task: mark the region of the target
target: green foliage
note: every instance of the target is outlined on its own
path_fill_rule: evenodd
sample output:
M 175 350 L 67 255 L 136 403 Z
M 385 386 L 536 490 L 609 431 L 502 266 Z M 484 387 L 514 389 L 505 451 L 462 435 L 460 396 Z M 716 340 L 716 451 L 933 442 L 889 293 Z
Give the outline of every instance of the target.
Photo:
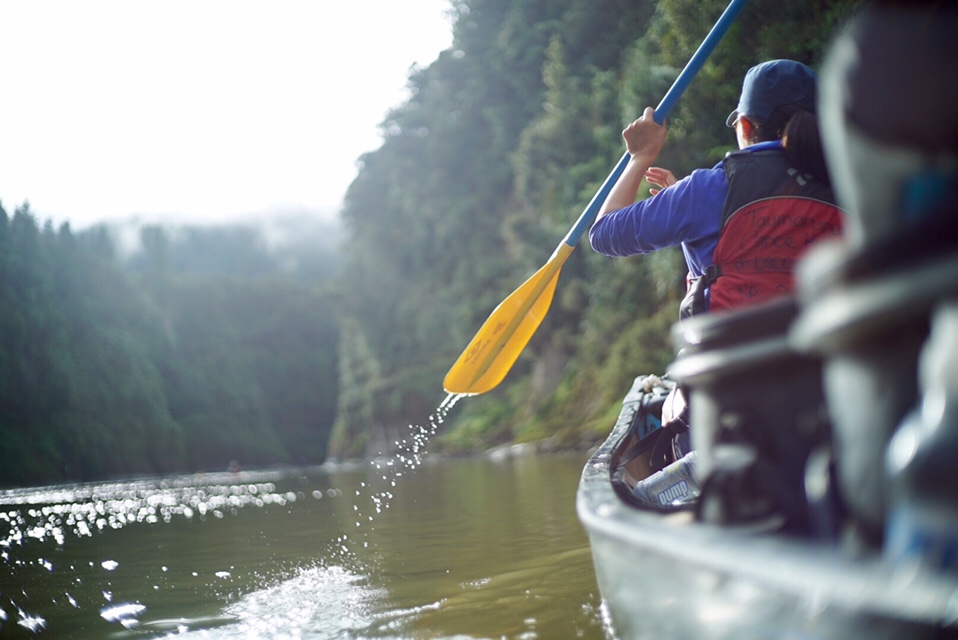
M 456 423 L 456 427 L 448 432 L 436 443 L 435 450 L 448 454 L 469 454 L 481 452 L 494 446 L 511 442 L 515 436 L 511 427 L 515 420 L 515 409 L 512 404 L 500 398 L 489 398 L 483 403 L 481 412 L 471 412 L 461 417 Z
M 27 204 L 17 209 L 12 219 L 0 208 L 0 485 L 9 485 L 225 468 L 232 458 L 248 465 L 315 464 L 322 462 L 338 396 L 337 363 L 338 329 L 326 293 L 279 268 L 267 269 L 256 252 L 247 261 L 235 247 L 218 255 L 232 255 L 237 264 L 258 264 L 259 276 L 242 278 L 182 266 L 183 237 L 202 255 L 204 242 L 185 229 L 179 237 L 158 226 L 142 229 L 143 251 L 130 261 L 142 266 L 131 272 L 122 269 L 108 231 L 102 226 L 76 236 L 67 225 L 55 232 L 48 223 L 41 231 Z M 203 231 L 209 253 L 238 237 L 249 238 L 248 230 Z
M 348 320 L 353 348 L 344 347 L 340 380 L 354 410 L 338 413 L 340 432 L 357 434 L 424 419 L 444 374 L 494 307 L 549 257 L 624 150 L 619 132 L 647 106 L 656 105 L 727 5 L 727 0 L 507 0 L 454 0 L 454 44 L 431 65 L 410 75 L 411 100 L 395 109 L 383 124 L 384 146 L 363 158 L 362 170 L 351 187 L 343 214 L 350 233 L 350 257 L 339 283 L 340 310 Z M 679 250 L 626 260 L 610 260 L 585 249 L 576 252 L 565 265 L 550 312 L 500 389 L 467 401 L 449 425 L 441 446 L 451 450 L 466 450 L 514 440 L 598 430 L 637 373 L 661 373 L 675 355 L 667 337 L 684 287 L 685 266 Z M 745 70 L 763 59 L 788 56 L 816 65 L 832 32 L 857 3 L 853 0 L 813 1 L 754 0 L 750 3 L 671 114 L 669 138 L 660 163 L 680 176 L 715 163 L 736 143 L 724 120 L 735 106 Z M 396 403 L 396 393 L 412 400 Z
M 0 484 L 225 466 L 232 457 L 248 465 L 321 462 L 335 420 L 329 452 L 342 458 L 367 454 L 409 425 L 423 423 L 442 397 L 441 378 L 495 306 L 547 260 L 624 151 L 620 131 L 646 107 L 656 105 L 725 7 L 725 0 L 453 0 L 453 45 L 428 66 L 410 72 L 407 101 L 391 110 L 382 124 L 383 145 L 363 156 L 341 212 L 348 250 L 338 265 L 326 230 L 174 229 L 153 226 L 141 230 L 142 252 L 117 251 L 103 227 L 80 234 L 38 226 L 26 204 L 0 222 Z M 667 336 L 684 287 L 685 267 L 679 250 L 614 261 L 581 247 L 565 264 L 550 312 L 500 388 L 464 402 L 446 422 L 438 447 L 457 452 L 548 436 L 571 443 L 604 430 L 635 374 L 662 372 L 674 355 Z M 790 57 L 818 66 L 828 40 L 859 0 L 751 0 L 670 115 L 667 145 L 658 163 L 680 176 L 715 163 L 736 143 L 724 119 L 734 109 L 745 70 L 765 58 Z

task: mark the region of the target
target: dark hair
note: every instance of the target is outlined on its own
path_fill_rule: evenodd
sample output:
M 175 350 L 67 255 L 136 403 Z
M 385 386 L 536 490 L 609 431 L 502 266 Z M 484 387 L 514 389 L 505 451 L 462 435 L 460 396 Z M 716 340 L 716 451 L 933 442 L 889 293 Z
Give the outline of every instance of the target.
M 817 118 L 812 112 L 795 105 L 786 105 L 776 108 L 767 120 L 748 117 L 753 125 L 752 143 L 775 140 L 782 140 L 783 146 L 786 156 L 794 167 L 804 174 L 810 174 L 818 181 L 826 184 L 830 183 L 826 162 L 821 142 Z

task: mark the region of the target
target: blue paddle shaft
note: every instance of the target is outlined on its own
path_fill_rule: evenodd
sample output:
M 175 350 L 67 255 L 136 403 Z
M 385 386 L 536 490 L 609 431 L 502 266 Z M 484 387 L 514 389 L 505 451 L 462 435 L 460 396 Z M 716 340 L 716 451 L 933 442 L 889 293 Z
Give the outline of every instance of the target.
M 661 125 L 674 106 L 736 18 L 747 0 L 732 0 L 654 111 L 653 120 Z M 630 155 L 627 151 L 619 161 L 562 242 L 572 247 L 576 245 L 597 214 L 629 162 Z

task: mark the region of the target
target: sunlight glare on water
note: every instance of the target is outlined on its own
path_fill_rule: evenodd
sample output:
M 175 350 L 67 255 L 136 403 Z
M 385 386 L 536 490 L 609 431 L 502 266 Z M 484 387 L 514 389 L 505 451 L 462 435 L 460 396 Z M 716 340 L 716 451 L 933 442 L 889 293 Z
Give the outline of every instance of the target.
M 550 638 L 549 629 L 575 627 L 575 637 L 602 638 L 590 556 L 574 514 L 574 487 L 581 462 L 486 459 L 447 461 L 427 457 L 427 445 L 460 397 L 450 394 L 424 427 L 411 425 L 392 453 L 364 462 L 329 463 L 320 468 L 230 472 L 0 491 L 0 637 L 117 638 L 184 636 L 202 638 L 460 638 Z

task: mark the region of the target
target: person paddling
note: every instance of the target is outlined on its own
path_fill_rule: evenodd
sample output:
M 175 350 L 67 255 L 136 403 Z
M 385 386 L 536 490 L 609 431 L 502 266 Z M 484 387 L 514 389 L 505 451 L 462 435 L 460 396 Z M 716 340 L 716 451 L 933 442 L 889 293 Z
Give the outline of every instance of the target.
M 754 67 L 746 74 L 737 108 L 729 115 L 726 124 L 735 130 L 739 150 L 730 153 L 711 169 L 697 170 L 678 182 L 668 170 L 652 166 L 663 148 L 668 127 L 654 123 L 652 107 L 646 108 L 642 116 L 626 127 L 622 134 L 632 159 L 600 210 L 589 234 L 594 251 L 613 257 L 641 254 L 673 246 L 682 246 L 689 272 L 689 286 L 680 317 L 752 304 L 794 291 L 792 274 L 796 260 L 814 240 L 841 233 L 841 216 L 830 187 L 815 116 L 817 75 L 810 67 L 792 60 L 770 60 Z M 656 186 L 650 199 L 635 202 L 643 177 Z
M 650 107 L 641 116 L 622 132 L 631 159 L 603 205 L 589 234 L 593 250 L 613 257 L 640 254 L 679 245 L 683 250 L 689 272 L 687 293 L 679 311 L 682 319 L 698 314 L 742 307 L 793 292 L 793 272 L 798 257 L 816 240 L 841 233 L 841 215 L 830 186 L 816 120 L 817 75 L 811 68 L 793 60 L 770 60 L 747 71 L 738 104 L 725 123 L 735 131 L 738 148 L 711 169 L 697 170 L 678 182 L 670 171 L 653 165 L 665 143 L 667 126 L 656 124 Z M 700 493 L 694 471 L 696 452 L 691 449 L 687 403 L 677 384 L 663 404 L 659 442 L 670 445 L 672 464 L 652 451 L 653 468 L 663 469 L 636 484 L 631 493 L 637 502 L 654 509 L 694 502 Z M 643 177 L 653 185 L 652 197 L 635 203 Z

